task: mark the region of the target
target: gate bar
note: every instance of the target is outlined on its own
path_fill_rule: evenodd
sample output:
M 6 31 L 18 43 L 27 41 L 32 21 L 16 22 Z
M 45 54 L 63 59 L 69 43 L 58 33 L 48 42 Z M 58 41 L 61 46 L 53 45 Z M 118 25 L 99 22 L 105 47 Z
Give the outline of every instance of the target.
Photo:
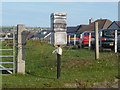
M 13 62 L 0 62 L 0 64 L 13 64 Z
M 7 40 L 11 40 L 15 38 L 0 38 L 1 39 Z
M 0 49 L 0 51 L 12 51 L 14 49 Z
M 0 55 L 0 57 L 14 57 L 11 55 Z
M 11 74 L 13 73 L 9 70 L 8 69 L 8 68 L 3 67 L 5 66 L 0 65 L 1 68 L 0 69 L 2 68 L 2 71 L 4 69 L 5 71 L 5 69 Z M 10 68 L 9 67 L 9 69 L 10 69 Z M 12 68 L 11 67 L 11 69 L 12 69 Z

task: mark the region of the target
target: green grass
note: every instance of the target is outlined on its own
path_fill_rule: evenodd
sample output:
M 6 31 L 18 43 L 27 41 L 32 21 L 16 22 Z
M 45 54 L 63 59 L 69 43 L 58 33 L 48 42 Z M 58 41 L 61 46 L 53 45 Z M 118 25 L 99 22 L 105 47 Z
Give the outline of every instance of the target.
M 29 40 L 28 42 L 27 40 L 26 51 L 26 74 L 24 75 L 20 74 L 16 74 L 4 76 L 4 74 L 2 78 L 3 78 L 2 84 L 3 88 L 85 88 L 98 87 L 92 85 L 97 82 L 101 83 L 105 81 L 111 82 L 107 85 L 104 87 L 109 87 L 116 78 L 118 75 L 118 58 L 114 52 L 101 52 L 100 54 L 100 58 L 99 60 L 95 60 L 94 57 L 95 56 L 94 51 L 90 51 L 86 49 L 75 49 L 63 48 L 63 54 L 61 58 L 61 76 L 59 80 L 56 79 L 56 63 L 57 65 L 56 55 L 51 53 L 55 49 L 52 46 L 44 42 L 37 41 L 33 41 Z

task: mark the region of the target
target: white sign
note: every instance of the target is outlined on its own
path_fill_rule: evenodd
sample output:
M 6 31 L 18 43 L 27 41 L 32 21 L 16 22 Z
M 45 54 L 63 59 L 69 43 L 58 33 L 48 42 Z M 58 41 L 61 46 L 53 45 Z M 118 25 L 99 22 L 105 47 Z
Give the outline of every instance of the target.
M 52 33 L 52 44 L 55 45 L 62 45 L 67 44 L 67 33 L 65 32 L 54 32 L 56 33 Z

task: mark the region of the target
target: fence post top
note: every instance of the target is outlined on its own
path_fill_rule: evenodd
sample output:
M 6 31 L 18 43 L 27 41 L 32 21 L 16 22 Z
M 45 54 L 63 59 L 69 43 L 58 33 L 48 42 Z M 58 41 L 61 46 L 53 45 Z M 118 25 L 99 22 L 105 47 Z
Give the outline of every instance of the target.
M 17 24 L 17 26 L 25 26 L 25 24 Z

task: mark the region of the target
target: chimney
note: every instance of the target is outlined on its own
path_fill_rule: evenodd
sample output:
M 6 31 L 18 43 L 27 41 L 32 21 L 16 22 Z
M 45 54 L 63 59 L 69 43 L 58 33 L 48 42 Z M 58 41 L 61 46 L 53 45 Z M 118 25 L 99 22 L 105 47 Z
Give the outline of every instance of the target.
M 94 22 L 93 18 L 90 18 L 89 20 L 89 24 L 90 24 Z

